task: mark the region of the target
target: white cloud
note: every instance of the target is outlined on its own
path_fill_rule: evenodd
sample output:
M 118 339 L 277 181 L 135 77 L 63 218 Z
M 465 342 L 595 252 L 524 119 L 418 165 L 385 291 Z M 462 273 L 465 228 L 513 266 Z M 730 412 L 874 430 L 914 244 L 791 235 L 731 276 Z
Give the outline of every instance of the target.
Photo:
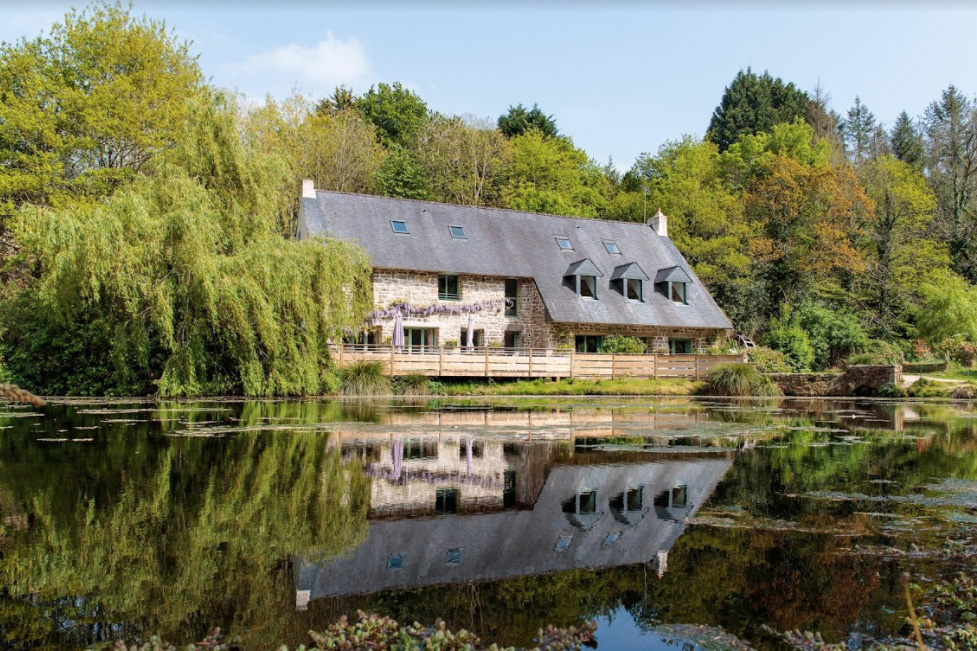
M 312 47 L 293 43 L 247 57 L 241 61 L 223 65 L 225 71 L 235 76 L 242 75 L 250 77 L 256 73 L 271 73 L 278 79 L 303 86 L 320 87 L 324 85 L 353 85 L 367 79 L 370 74 L 370 64 L 363 45 L 356 37 L 345 40 L 335 38 L 332 33 Z

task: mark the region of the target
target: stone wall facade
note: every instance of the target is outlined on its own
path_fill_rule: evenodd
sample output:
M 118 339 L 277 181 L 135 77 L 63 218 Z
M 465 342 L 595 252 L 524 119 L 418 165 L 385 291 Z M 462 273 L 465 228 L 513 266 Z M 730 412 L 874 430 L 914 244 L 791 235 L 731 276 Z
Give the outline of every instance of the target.
M 406 302 L 413 306 L 422 307 L 435 304 L 464 306 L 478 303 L 495 302 L 505 305 L 505 278 L 486 276 L 459 275 L 459 300 L 439 300 L 438 295 L 438 274 L 412 271 L 375 270 L 373 276 L 374 305 L 379 309 L 401 302 Z M 518 279 L 517 284 L 518 310 L 516 316 L 506 316 L 504 307 L 483 310 L 472 314 L 473 329 L 483 331 L 485 346 L 503 346 L 506 332 L 519 332 L 519 346 L 546 347 L 547 325 L 542 300 L 532 280 Z M 437 330 L 435 344 L 444 346 L 464 345 L 462 334 L 468 328 L 469 314 L 438 314 L 430 316 L 406 316 L 403 321 L 404 328 L 432 328 Z M 393 334 L 394 318 L 379 321 L 380 343 L 390 343 Z
M 723 329 L 679 328 L 639 326 L 613 326 L 577 323 L 552 323 L 548 321 L 544 303 L 532 279 L 517 279 L 518 316 L 506 316 L 504 308 L 482 310 L 472 314 L 473 329 L 483 331 L 485 345 L 492 347 L 504 345 L 507 333 L 518 332 L 519 347 L 546 348 L 573 347 L 575 335 L 622 335 L 638 337 L 646 341 L 650 353 L 668 354 L 670 339 L 689 339 L 692 343 L 692 352 L 700 353 L 729 336 Z M 438 299 L 438 273 L 391 270 L 375 270 L 372 277 L 374 304 L 378 309 L 402 302 L 418 307 L 436 304 L 452 304 L 460 306 L 488 302 L 505 303 L 505 277 L 459 275 L 459 299 L 448 301 Z M 404 328 L 432 328 L 437 330 L 435 344 L 443 346 L 464 345 L 462 332 L 467 330 L 469 315 L 464 313 L 403 317 Z M 379 343 L 389 343 L 392 339 L 394 318 L 381 319 L 377 326 Z

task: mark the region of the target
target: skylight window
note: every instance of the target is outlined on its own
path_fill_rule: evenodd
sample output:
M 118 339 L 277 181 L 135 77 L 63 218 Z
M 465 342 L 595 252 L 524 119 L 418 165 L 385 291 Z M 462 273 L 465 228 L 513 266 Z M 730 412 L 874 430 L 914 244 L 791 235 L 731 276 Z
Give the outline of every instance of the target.
M 609 241 L 605 241 L 604 245 L 609 254 L 621 254 L 621 250 L 615 242 Z
M 449 230 L 452 238 L 459 239 L 467 239 L 467 235 L 463 226 L 449 226 Z
M 398 220 L 391 220 L 391 226 L 394 233 L 403 234 L 409 234 L 408 226 L 406 221 Z
M 555 238 L 561 250 L 574 250 L 572 245 L 569 239 L 565 237 L 557 237 Z

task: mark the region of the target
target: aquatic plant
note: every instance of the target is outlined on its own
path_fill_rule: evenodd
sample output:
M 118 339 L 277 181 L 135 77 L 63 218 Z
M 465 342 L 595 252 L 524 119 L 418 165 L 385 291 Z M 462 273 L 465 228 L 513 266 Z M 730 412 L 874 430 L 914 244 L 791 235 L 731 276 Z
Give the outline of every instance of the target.
M 384 374 L 384 366 L 382 362 L 355 362 L 344 368 L 341 373 L 341 393 L 345 395 L 370 396 L 390 395 L 392 391 L 390 379 Z
M 741 363 L 729 363 L 718 366 L 709 373 L 707 379 L 709 393 L 717 395 L 732 396 L 775 396 L 782 394 L 774 382 L 757 371 L 755 367 L 749 364 Z
M 410 374 L 395 378 L 393 381 L 394 388 L 397 393 L 402 395 L 409 396 L 429 395 L 431 392 L 430 381 L 428 377 L 420 374 Z

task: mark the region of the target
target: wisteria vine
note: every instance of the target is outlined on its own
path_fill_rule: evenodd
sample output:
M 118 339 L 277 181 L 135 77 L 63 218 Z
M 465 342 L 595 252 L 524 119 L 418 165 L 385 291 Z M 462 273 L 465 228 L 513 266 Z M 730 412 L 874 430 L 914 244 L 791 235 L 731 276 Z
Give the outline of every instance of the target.
M 505 300 L 492 300 L 466 304 L 434 304 L 423 306 L 415 306 L 403 301 L 392 304 L 386 308 L 376 310 L 369 315 L 368 319 L 374 323 L 380 320 L 394 319 L 399 312 L 402 317 L 426 317 L 445 314 L 452 315 L 473 314 L 486 311 L 500 312 L 505 306 Z

